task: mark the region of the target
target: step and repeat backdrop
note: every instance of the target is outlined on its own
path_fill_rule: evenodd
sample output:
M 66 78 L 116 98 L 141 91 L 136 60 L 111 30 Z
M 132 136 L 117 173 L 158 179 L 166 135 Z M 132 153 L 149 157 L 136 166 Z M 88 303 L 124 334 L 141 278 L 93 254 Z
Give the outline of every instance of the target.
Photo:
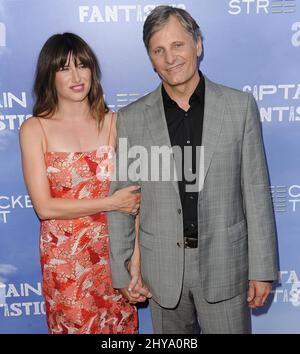
M 159 81 L 151 66 L 142 42 L 142 27 L 147 14 L 163 1 L 99 0 L 0 0 L 0 333 L 46 333 L 45 308 L 41 292 L 41 278 L 38 247 L 39 223 L 24 184 L 22 175 L 18 137 L 20 125 L 31 115 L 33 102 L 32 87 L 37 56 L 46 39 L 53 34 L 68 31 L 79 34 L 91 45 L 99 59 L 103 73 L 102 82 L 108 104 L 115 111 L 151 91 L 158 85 Z M 200 68 L 211 80 L 252 93 L 257 101 L 260 110 L 277 226 L 280 269 L 280 280 L 273 291 L 272 300 L 264 310 L 253 313 L 253 333 L 300 333 L 300 153 L 300 0 L 194 0 L 170 1 L 164 3 L 187 9 L 199 23 L 204 36 L 204 55 Z M 140 333 L 152 333 L 149 307 L 139 309 Z

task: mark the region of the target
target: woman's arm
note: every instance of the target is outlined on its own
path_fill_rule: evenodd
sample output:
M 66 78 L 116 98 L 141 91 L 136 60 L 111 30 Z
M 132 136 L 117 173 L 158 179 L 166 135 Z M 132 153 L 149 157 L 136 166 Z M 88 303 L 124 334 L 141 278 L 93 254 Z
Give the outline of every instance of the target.
M 139 206 L 140 195 L 137 193 L 132 193 L 140 187 L 135 186 L 131 186 L 118 191 L 109 197 L 89 200 L 85 199 L 79 200 L 72 199 L 54 198 L 50 195 L 49 183 L 47 178 L 45 162 L 44 163 L 43 140 L 41 129 L 36 118 L 31 118 L 23 123 L 20 130 L 20 144 L 21 148 L 23 173 L 26 185 L 34 207 L 41 220 L 50 219 L 71 219 L 95 214 L 102 211 L 111 211 L 116 210 L 127 213 L 135 213 Z
M 139 230 L 140 218 L 139 213 L 136 217 L 135 222 L 135 241 L 134 250 L 128 266 L 132 277 L 134 273 L 134 279 L 132 278 L 131 282 L 128 288 L 130 290 L 129 291 L 134 288 L 134 284 L 138 282 L 136 277 L 140 275 L 140 257 L 139 236 Z
M 141 272 L 141 259 L 139 243 L 139 231 L 140 217 L 138 213 L 135 222 L 135 242 L 134 251 L 131 258 L 128 266 L 130 275 L 131 275 L 131 280 L 129 285 L 128 290 L 133 298 L 136 298 L 138 302 L 142 302 L 146 300 L 146 298 L 150 298 L 153 296 L 148 289 L 143 283 Z

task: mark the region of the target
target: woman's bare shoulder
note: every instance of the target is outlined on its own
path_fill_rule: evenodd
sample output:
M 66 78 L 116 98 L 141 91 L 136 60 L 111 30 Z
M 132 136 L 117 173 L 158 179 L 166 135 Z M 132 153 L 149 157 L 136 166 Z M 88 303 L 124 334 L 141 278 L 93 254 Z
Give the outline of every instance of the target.
M 33 136 L 37 137 L 42 136 L 41 125 L 40 121 L 39 123 L 39 118 L 38 118 L 34 116 L 27 118 L 22 124 L 20 128 L 20 136 Z
M 20 128 L 20 131 L 22 131 L 37 128 L 40 123 L 38 122 L 38 118 L 34 116 L 30 116 L 32 117 L 27 118 L 22 124 Z

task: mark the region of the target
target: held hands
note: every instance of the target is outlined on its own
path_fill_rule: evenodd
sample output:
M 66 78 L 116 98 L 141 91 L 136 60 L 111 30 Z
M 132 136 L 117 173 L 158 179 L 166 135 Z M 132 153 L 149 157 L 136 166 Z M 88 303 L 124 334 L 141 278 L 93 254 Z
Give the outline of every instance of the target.
M 135 304 L 143 302 L 147 301 L 145 300 L 152 297 L 152 295 L 149 291 L 145 285 L 143 285 L 141 275 L 137 275 L 133 277 L 128 288 L 123 288 L 118 290 L 122 293 L 122 294 L 129 302 L 131 304 Z M 133 285 L 132 287 L 130 286 Z
M 137 302 L 145 302 L 146 300 L 147 299 L 152 297 L 152 295 L 148 289 L 143 283 L 141 274 L 140 269 L 140 263 L 132 259 L 129 264 L 129 270 L 131 277 L 131 281 L 128 287 L 128 290 L 131 297 Z
M 251 280 L 249 282 L 248 294 L 247 295 L 247 300 L 249 308 L 254 309 L 258 308 L 263 306 L 272 288 L 272 284 L 271 282 L 267 282 Z
M 125 298 L 132 304 L 136 304 L 140 302 L 145 302 L 147 298 L 151 298 L 153 296 L 143 283 L 141 274 L 140 269 L 140 262 L 139 255 L 133 255 L 128 265 L 128 269 L 131 276 L 131 281 L 128 288 L 123 288 L 119 290 Z
M 122 212 L 129 214 L 136 215 L 138 212 L 140 205 L 141 196 L 140 193 L 140 186 L 133 185 L 135 186 L 132 186 L 126 187 L 116 191 L 111 197 L 114 206 L 113 209 Z

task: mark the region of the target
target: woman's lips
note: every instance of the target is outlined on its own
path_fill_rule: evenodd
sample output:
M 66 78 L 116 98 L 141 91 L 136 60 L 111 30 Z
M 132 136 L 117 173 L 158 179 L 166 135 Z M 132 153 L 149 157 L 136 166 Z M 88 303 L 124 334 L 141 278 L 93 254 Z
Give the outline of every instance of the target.
M 84 89 L 84 84 L 77 84 L 79 85 L 74 85 L 70 87 L 71 90 L 75 92 L 82 92 Z

